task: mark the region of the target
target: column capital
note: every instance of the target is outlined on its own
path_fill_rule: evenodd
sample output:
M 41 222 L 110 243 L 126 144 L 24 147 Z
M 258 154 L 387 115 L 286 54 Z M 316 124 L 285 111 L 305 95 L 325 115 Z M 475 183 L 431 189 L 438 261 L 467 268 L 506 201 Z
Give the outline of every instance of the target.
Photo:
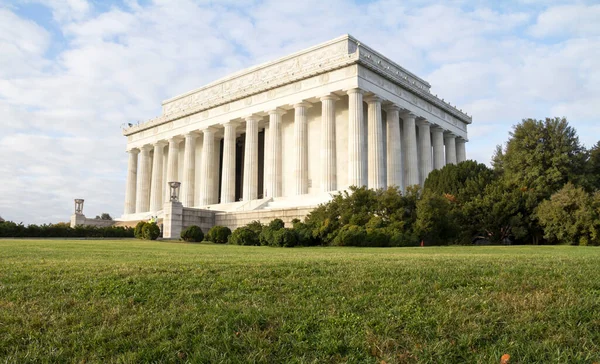
M 457 142 L 461 142 L 464 143 L 468 142 L 468 139 L 464 138 L 460 136 L 457 136 L 456 139 Z
M 187 139 L 189 137 L 194 137 L 198 136 L 198 131 L 190 131 L 188 132 L 184 134 L 183 133 L 183 137 Z
M 410 119 L 410 118 L 415 119 L 417 118 L 417 115 L 414 113 L 410 111 L 405 111 L 400 114 L 400 117 L 403 119 L 407 118 Z
M 240 125 L 240 121 L 230 120 L 229 121 L 221 123 L 220 125 L 222 125 L 224 127 L 230 126 L 235 128 L 236 127 Z
M 337 101 L 341 99 L 336 95 L 334 94 L 328 94 L 320 97 L 320 101 L 324 101 L 329 100 Z
M 447 139 L 451 139 L 451 138 L 453 139 L 457 137 L 456 134 L 453 133 L 449 131 L 445 131 L 444 134 L 444 138 Z
M 384 105 L 383 108 L 386 112 L 392 112 L 397 111 L 395 112 L 400 112 L 401 108 L 398 105 L 391 103 Z
M 347 94 L 352 94 L 359 93 L 364 95 L 365 91 L 357 87 L 358 88 L 352 88 L 344 90 Z
M 376 95 L 369 95 L 364 98 L 364 101 L 368 103 L 368 104 L 379 103 L 377 102 L 381 103 L 385 100 L 384 99 Z
M 153 147 L 158 147 L 165 146 L 169 143 L 168 142 L 164 140 L 158 140 L 160 141 L 156 141 L 153 145 L 155 146 Z
M 271 115 L 275 114 L 276 115 L 282 115 L 286 113 L 288 111 L 282 108 L 277 107 L 277 108 L 272 109 L 268 111 L 268 114 Z
M 219 130 L 218 128 L 213 126 L 209 126 L 199 130 L 205 135 L 212 133 L 214 134 L 215 133 Z
M 154 148 L 152 144 L 146 144 L 139 148 L 143 152 L 148 152 L 152 150 L 154 149 L 152 148 Z
M 179 135 L 175 135 L 177 136 L 173 136 L 169 138 L 168 137 L 168 141 L 169 143 L 173 143 L 180 142 L 182 139 L 183 138 Z
M 423 118 L 420 118 L 416 120 L 416 125 L 419 126 L 431 126 L 432 124 L 430 122 Z
M 126 151 L 128 152 L 126 153 L 135 154 L 137 155 L 140 151 L 140 149 L 138 148 L 132 148 Z
M 254 115 L 249 115 L 243 118 L 247 122 L 258 122 L 262 120 L 262 117 L 258 115 L 252 114 Z
M 433 132 L 442 132 L 442 133 L 446 130 L 440 126 L 436 124 L 431 124 L 430 130 Z
M 308 108 L 312 107 L 312 104 L 306 101 L 302 101 L 302 102 L 297 103 L 293 105 L 295 109 L 298 108 L 303 107 Z

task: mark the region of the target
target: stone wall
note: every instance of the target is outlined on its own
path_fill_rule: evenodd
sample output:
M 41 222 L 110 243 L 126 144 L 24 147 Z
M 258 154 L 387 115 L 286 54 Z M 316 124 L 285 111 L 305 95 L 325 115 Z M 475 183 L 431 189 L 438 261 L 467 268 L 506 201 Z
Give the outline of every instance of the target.
M 82 214 L 75 214 L 71 216 L 70 226 L 73 228 L 76 226 L 87 226 L 104 227 L 113 226 L 115 223 L 115 221 L 111 220 L 93 219 L 87 218 Z
M 182 225 L 183 229 L 188 227 L 194 225 L 201 227 L 202 231 L 206 234 L 210 228 L 216 225 L 215 218 L 216 212 L 214 211 L 201 209 L 189 208 L 183 207 L 183 221 Z
M 304 207 L 302 208 L 294 208 L 280 209 L 264 210 L 244 211 L 236 212 L 216 213 L 215 218 L 215 225 L 220 225 L 228 227 L 232 230 L 245 225 L 253 221 L 257 220 L 264 224 L 267 224 L 276 218 L 282 219 L 287 227 L 291 227 L 292 220 L 296 218 L 302 220 L 315 207 Z

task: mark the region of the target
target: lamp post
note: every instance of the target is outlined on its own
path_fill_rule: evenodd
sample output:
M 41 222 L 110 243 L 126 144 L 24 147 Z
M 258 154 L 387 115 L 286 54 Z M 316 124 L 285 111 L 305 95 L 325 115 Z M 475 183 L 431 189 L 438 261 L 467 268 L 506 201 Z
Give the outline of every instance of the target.
M 84 199 L 76 199 L 74 200 L 75 204 L 75 214 L 83 214 L 83 209 Z
M 179 200 L 179 190 L 181 183 L 181 182 L 174 181 L 172 182 L 168 182 L 170 189 L 170 201 L 173 202 L 178 202 Z

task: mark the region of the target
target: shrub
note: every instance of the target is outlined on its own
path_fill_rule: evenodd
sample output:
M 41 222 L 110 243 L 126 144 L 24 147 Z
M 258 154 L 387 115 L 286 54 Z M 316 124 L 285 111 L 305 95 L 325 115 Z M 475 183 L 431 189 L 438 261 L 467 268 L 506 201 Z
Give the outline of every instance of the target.
M 391 237 L 387 229 L 379 228 L 372 229 L 366 229 L 366 235 L 365 239 L 364 246 L 375 247 L 386 247 L 390 246 L 390 239 Z
M 344 225 L 338 232 L 336 236 L 332 241 L 332 245 L 337 246 L 364 246 L 366 238 L 366 232 L 364 228 L 360 226 L 354 225 Z
M 298 245 L 307 246 L 312 246 L 319 245 L 319 240 L 313 237 L 312 230 L 308 225 L 304 223 L 297 219 L 292 220 L 293 229 L 297 236 L 298 240 Z
M 181 232 L 181 239 L 187 242 L 201 242 L 204 238 L 204 234 L 199 226 L 195 225 L 192 225 L 187 228 Z
M 278 245 L 274 245 L 274 234 L 278 231 L 284 228 L 284 222 L 278 218 L 271 221 L 267 226 L 263 227 L 262 231 L 259 236 L 260 244 L 264 246 L 271 245 L 276 246 Z
M 260 245 L 259 236 L 255 231 L 248 227 L 246 226 L 235 229 L 229 238 L 229 243 L 236 245 L 245 245 L 256 246 Z
M 143 239 L 143 228 L 146 224 L 146 222 L 145 221 L 141 221 L 137 223 L 134 229 L 134 237 L 139 239 Z
M 255 220 L 247 224 L 245 227 L 253 231 L 257 236 L 260 235 L 260 234 L 265 226 L 261 223 L 259 221 Z
M 47 224 L 39 225 L 33 224 L 25 227 L 22 223 L 18 224 L 10 221 L 0 222 L 0 237 L 73 237 L 94 238 L 98 237 L 113 238 L 129 238 L 134 237 L 134 228 L 128 227 L 120 227 L 110 226 L 106 227 L 86 226 L 77 226 L 72 229 L 68 223 Z
M 414 233 L 405 232 L 396 230 L 392 230 L 394 231 L 389 231 L 389 246 L 394 247 L 404 247 L 419 246 L 419 240 Z
M 285 228 L 281 228 L 273 233 L 272 239 L 270 246 L 285 247 L 293 247 L 298 245 L 298 236 L 294 230 Z
M 208 241 L 211 241 L 217 244 L 223 244 L 227 243 L 228 239 L 232 232 L 231 231 L 228 227 L 222 226 L 216 225 L 218 226 L 213 226 L 208 232 L 206 237 Z
M 142 236 L 144 240 L 155 240 L 159 237 L 160 233 L 160 229 L 156 223 L 155 222 L 151 222 L 145 224 L 142 229 Z

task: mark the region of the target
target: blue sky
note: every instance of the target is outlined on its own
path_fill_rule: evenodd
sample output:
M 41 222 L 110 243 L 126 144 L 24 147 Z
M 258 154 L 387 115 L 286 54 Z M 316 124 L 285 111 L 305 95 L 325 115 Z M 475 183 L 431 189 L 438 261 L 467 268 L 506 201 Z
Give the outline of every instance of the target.
M 598 113 L 600 102 L 600 5 L 598 1 L 525 0 L 521 1 L 389 1 L 315 0 L 293 1 L 269 0 L 171 1 L 0 0 L 0 156 L 0 215 L 6 219 L 34 223 L 66 221 L 72 212 L 73 197 L 86 198 L 85 213 L 90 216 L 106 212 L 119 217 L 123 209 L 126 164 L 125 141 L 120 128 L 123 123 L 149 119 L 159 114 L 161 101 L 243 68 L 258 64 L 348 33 L 430 82 L 433 92 L 473 115 L 473 123 L 469 129 L 468 157 L 487 164 L 496 145 L 505 142 L 512 127 L 522 119 L 565 116 L 577 130 L 581 141 L 589 147 L 599 139 Z

